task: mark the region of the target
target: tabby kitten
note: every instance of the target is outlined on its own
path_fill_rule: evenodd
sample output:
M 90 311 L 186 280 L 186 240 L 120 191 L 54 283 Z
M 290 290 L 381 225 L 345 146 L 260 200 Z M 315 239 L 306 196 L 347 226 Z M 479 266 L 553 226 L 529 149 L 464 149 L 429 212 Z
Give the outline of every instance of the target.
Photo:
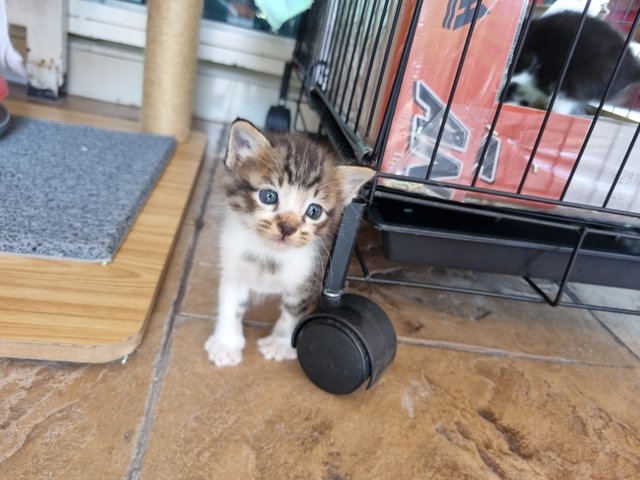
M 219 290 L 219 311 L 214 331 L 205 344 L 209 359 L 219 367 L 240 364 L 245 343 L 242 327 L 242 319 L 251 294 L 281 296 L 281 314 L 270 335 L 258 341 L 259 350 L 266 359 L 280 360 L 297 358 L 295 350 L 291 345 L 291 335 L 298 321 L 318 300 L 332 242 L 344 208 L 357 194 L 361 186 L 373 177 L 374 171 L 368 168 L 338 165 L 334 155 L 300 135 L 265 135 L 247 121 L 236 119 L 231 128 L 225 166 L 229 173 L 226 188 L 228 202 L 220 237 L 221 276 Z

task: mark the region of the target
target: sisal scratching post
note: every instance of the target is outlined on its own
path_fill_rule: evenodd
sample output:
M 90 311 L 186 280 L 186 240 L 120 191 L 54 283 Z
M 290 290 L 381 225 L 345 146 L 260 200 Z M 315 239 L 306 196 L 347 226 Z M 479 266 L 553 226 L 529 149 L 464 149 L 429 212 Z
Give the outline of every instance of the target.
M 197 49 L 200 23 L 204 0 L 149 0 L 145 54 L 142 123 L 143 130 L 151 133 L 174 136 L 180 142 L 186 141 L 189 135 L 191 122 L 193 97 L 197 63 Z

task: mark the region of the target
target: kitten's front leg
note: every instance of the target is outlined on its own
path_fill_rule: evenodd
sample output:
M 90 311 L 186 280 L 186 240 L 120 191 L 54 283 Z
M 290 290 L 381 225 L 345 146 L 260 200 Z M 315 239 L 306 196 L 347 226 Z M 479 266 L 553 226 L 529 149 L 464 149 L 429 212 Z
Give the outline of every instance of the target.
M 258 341 L 258 347 L 265 359 L 278 361 L 295 359 L 297 356 L 296 351 L 291 345 L 291 340 L 293 332 L 297 324 L 309 306 L 309 299 L 301 296 L 284 294 L 281 306 L 281 314 L 270 335 Z
M 229 280 L 223 274 L 219 288 L 219 312 L 214 332 L 205 343 L 205 349 L 208 353 L 209 359 L 219 367 L 238 365 L 242 360 L 242 351 L 245 345 L 245 340 L 242 329 L 242 319 L 246 309 L 249 297 L 249 289 L 245 286 Z

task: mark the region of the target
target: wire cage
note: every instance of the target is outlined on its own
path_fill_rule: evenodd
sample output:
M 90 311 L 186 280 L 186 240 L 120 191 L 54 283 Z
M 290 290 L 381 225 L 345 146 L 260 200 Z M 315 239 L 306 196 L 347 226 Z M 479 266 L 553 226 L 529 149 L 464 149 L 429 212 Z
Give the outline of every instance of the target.
M 640 169 L 640 102 L 640 89 L 630 91 L 623 106 L 615 103 L 617 79 L 636 43 L 640 10 L 636 0 L 612 0 L 605 20 L 620 32 L 622 40 L 599 99 L 591 100 L 580 116 L 556 111 L 564 99 L 562 90 L 589 18 L 592 1 L 585 0 L 559 67 L 559 75 L 544 107 L 531 108 L 506 102 L 532 24 L 544 9 L 544 2 L 527 0 L 369 0 L 357 1 L 317 0 L 303 18 L 291 66 L 303 83 L 293 126 L 306 123 L 299 107 L 304 97 L 320 117 L 320 130 L 347 161 L 376 167 L 377 173 L 362 202 L 352 204 L 345 212 L 325 280 L 324 296 L 340 296 L 347 280 L 434 289 L 636 315 L 636 310 L 582 303 L 565 295 L 568 281 L 640 290 Z M 356 240 L 361 220 L 366 211 L 372 224 L 383 233 L 384 253 L 389 260 L 520 276 L 531 289 L 520 294 L 391 279 L 371 273 Z M 349 275 L 349 262 L 354 250 L 362 274 Z M 538 281 L 553 281 L 557 286 L 553 294 Z

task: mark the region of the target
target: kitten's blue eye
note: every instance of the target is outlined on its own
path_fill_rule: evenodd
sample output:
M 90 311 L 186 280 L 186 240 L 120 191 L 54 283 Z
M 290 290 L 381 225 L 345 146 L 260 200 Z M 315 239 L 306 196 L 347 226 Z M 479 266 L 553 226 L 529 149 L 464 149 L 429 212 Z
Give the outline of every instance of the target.
M 306 215 L 310 218 L 314 220 L 318 219 L 322 214 L 323 210 L 322 207 L 316 204 L 310 204 L 306 211 Z
M 261 202 L 265 204 L 270 205 L 277 203 L 278 199 L 278 195 L 275 191 L 268 189 L 263 189 L 259 191 L 259 198 Z

